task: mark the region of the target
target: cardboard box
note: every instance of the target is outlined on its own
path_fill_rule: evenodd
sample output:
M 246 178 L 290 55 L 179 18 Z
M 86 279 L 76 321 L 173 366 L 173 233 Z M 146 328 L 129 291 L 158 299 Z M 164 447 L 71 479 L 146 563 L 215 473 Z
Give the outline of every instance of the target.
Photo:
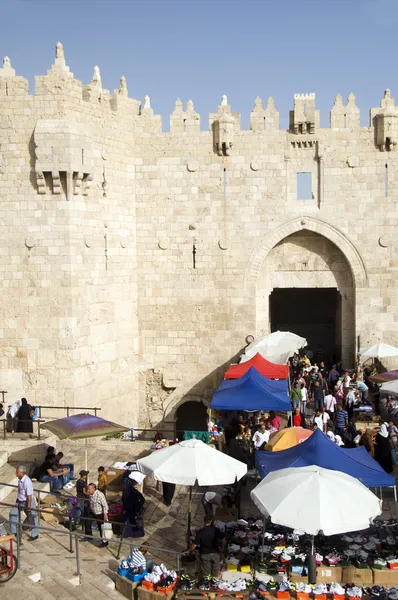
M 317 583 L 331 583 L 335 582 L 337 583 L 341 583 L 342 577 L 342 567 L 330 567 L 323 565 L 319 566 L 321 567 L 317 567 L 317 575 L 316 579 Z M 308 583 L 308 575 L 302 576 L 292 573 L 290 578 L 292 582 L 299 583 Z
M 317 583 L 330 583 L 334 582 L 339 583 L 342 581 L 342 567 L 336 566 L 328 566 L 322 565 L 317 568 Z
M 163 594 L 156 591 L 146 590 L 141 586 L 136 587 L 137 596 L 137 600 L 172 600 L 175 594 L 175 589 L 167 594 Z
M 126 474 L 126 470 L 122 469 L 109 469 L 104 471 L 106 475 L 108 482 L 108 489 L 112 491 L 117 490 L 122 490 L 122 480 Z M 144 480 L 142 483 L 135 486 L 138 491 L 143 495 L 144 489 Z
M 129 600 L 136 600 L 137 594 L 136 590 L 137 588 L 137 584 L 128 579 L 117 574 L 115 574 L 115 587 L 117 591 Z
M 398 586 L 398 571 L 389 569 L 388 567 L 384 569 L 372 569 L 373 573 L 373 580 L 375 585 L 384 585 L 394 587 Z
M 365 569 L 359 569 L 355 567 L 351 566 L 349 567 L 343 567 L 342 582 L 345 583 L 353 583 L 358 584 L 359 587 L 364 586 L 372 585 L 374 582 L 373 571 L 369 567 Z

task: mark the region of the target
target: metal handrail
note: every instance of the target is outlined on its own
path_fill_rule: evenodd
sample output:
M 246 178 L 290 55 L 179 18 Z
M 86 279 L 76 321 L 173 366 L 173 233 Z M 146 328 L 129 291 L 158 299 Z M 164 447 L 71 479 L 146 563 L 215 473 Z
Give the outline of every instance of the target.
M 58 528 L 46 527 L 39 524 L 34 527 L 40 531 L 45 531 L 59 535 L 69 535 L 69 552 L 73 554 L 73 536 L 75 539 L 76 574 L 81 582 L 80 559 L 78 542 L 78 538 L 98 540 L 98 537 L 80 532 Z M 123 529 L 120 539 L 115 538 L 107 539 L 99 537 L 109 543 L 117 543 L 119 548 L 117 558 L 119 557 L 121 546 L 128 546 L 130 550 L 131 555 L 133 548 L 146 548 L 150 550 L 162 551 L 175 556 L 177 563 L 177 570 L 180 571 L 180 558 L 183 553 L 160 547 L 152 546 L 144 543 L 136 544 L 129 542 L 123 541 Z M 17 563 L 19 568 L 21 566 L 20 551 L 22 532 L 21 512 L 25 510 L 19 506 L 18 507 L 17 542 Z M 38 514 L 38 520 L 40 524 L 40 515 L 45 514 L 53 514 L 52 512 L 36 507 L 32 511 Z M 82 521 L 88 521 L 105 522 L 102 520 L 82 516 L 78 518 Z M 0 501 L 0 506 L 4 506 L 13 508 L 17 505 Z M 4 484 L 0 483 L 0 485 L 8 485 L 11 487 L 18 487 L 10 484 Z M 112 523 L 116 521 L 107 521 Z M 9 519 L 5 520 L 10 523 Z
M 24 420 L 18 420 L 19 423 L 32 423 L 32 431 L 33 429 L 33 423 L 37 423 L 38 427 L 37 434 L 37 439 L 40 440 L 41 436 L 40 423 L 45 423 L 46 421 L 42 419 L 43 420 L 37 419 L 34 420 L 30 419 L 26 419 Z M 4 419 L 0 419 L 0 421 L 3 425 L 3 439 L 6 440 L 7 438 L 7 433 L 11 433 L 7 431 L 7 419 L 2 418 Z M 26 432 L 14 432 L 17 433 L 28 433 Z M 33 436 L 33 432 L 28 434 Z

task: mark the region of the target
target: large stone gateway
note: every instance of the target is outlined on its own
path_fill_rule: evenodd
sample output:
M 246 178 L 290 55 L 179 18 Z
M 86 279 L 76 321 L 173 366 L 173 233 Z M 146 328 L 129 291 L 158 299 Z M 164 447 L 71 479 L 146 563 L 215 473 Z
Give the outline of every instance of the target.
M 398 291 L 395 231 L 397 226 L 398 111 L 387 89 L 378 108 L 371 108 L 369 127 L 362 127 L 353 93 L 345 101 L 337 94 L 330 116 L 330 127 L 321 127 L 314 94 L 295 94 L 288 130 L 279 129 L 279 113 L 272 98 L 255 100 L 248 131 L 241 130 L 239 113 L 234 113 L 225 96 L 204 129 L 192 102 L 176 101 L 168 132 L 163 132 L 161 118 L 154 114 L 149 97 L 143 102 L 130 98 L 125 77 L 113 94 L 103 88 L 98 66 L 87 85 L 75 79 L 66 63 L 62 44 L 57 44 L 55 62 L 46 75 L 36 77 L 35 94 L 29 94 L 27 80 L 16 74 L 8 58 L 0 72 L 0 275 L 2 290 L 0 337 L 0 387 L 8 391 L 8 400 L 25 394 L 32 404 L 102 406 L 102 415 L 132 425 L 150 426 L 184 417 L 184 402 L 207 403 L 227 364 L 239 355 L 249 334 L 256 336 L 284 326 L 308 337 L 313 351 L 329 360 L 340 356 L 348 367 L 354 362 L 359 338 L 362 347 L 379 341 L 398 343 Z

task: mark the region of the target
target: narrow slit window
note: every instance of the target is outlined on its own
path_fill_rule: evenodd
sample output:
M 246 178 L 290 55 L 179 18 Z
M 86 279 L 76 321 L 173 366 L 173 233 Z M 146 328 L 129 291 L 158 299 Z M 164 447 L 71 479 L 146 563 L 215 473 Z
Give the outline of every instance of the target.
M 266 117 L 264 117 L 263 120 L 263 127 L 265 131 L 266 129 Z
M 347 114 L 344 114 L 344 125 L 343 125 L 345 129 L 347 126 Z
M 81 160 L 83 166 L 84 164 L 84 149 L 82 149 L 81 154 Z
M 388 196 L 388 164 L 385 164 L 385 171 L 384 184 L 384 188 L 385 196 Z
M 186 128 L 187 124 L 186 119 L 183 119 L 183 131 L 186 132 Z
M 301 201 L 304 200 L 309 200 L 313 199 L 312 180 L 312 173 L 308 172 L 301 172 L 297 174 L 297 199 Z
M 227 179 L 226 170 L 224 167 L 223 189 L 224 191 L 224 200 L 226 200 L 227 194 Z

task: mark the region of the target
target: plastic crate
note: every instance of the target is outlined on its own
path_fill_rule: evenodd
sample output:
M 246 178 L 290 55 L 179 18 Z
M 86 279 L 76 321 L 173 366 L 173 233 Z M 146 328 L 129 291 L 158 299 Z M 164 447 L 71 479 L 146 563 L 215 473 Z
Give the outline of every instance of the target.
M 129 567 L 125 568 L 123 568 L 120 566 L 119 565 L 117 572 L 120 576 L 125 577 L 126 577 L 130 570 L 130 568 Z
M 154 585 L 153 583 L 148 581 L 144 579 L 142 579 L 142 587 L 147 590 L 151 591 L 154 590 Z

